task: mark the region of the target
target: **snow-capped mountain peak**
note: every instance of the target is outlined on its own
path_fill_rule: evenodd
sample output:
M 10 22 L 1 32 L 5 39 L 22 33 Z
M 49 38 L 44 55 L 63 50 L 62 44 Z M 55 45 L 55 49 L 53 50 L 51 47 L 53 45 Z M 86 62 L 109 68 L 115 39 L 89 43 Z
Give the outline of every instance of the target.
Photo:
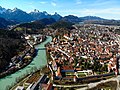
M 13 12 L 20 10 L 21 9 L 19 9 L 15 7 L 12 11 Z
M 47 17 L 48 13 L 45 11 L 43 11 L 43 15 L 44 13 Z
M 1 13 L 6 12 L 6 9 L 1 7 L 0 5 L 0 13 L 3 14 Z

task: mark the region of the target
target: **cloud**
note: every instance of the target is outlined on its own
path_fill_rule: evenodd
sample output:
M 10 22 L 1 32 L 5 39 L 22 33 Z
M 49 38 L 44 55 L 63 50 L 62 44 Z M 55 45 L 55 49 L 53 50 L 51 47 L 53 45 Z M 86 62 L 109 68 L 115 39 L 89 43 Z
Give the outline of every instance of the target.
M 76 12 L 77 13 L 88 14 L 86 15 L 91 14 L 91 15 L 95 14 L 93 15 L 98 14 L 115 14 L 120 15 L 120 8 L 107 8 L 105 9 L 81 9 L 83 10 L 79 9 L 70 9 L 59 11 L 62 12 L 68 12 L 72 13 Z
M 78 4 L 78 5 L 82 3 L 81 0 L 76 0 L 76 4 Z
M 46 4 L 48 2 L 41 1 L 40 4 Z
M 88 14 L 115 14 L 120 15 L 120 8 L 108 8 L 106 9 L 86 9 L 82 11 L 81 12 L 81 13 Z
M 32 1 L 30 2 L 26 2 L 27 5 L 33 5 L 35 3 Z
M 111 0 L 97 0 L 90 5 L 91 6 L 105 6 L 112 5 L 117 1 Z
M 78 16 L 82 17 L 80 16 L 90 16 L 88 15 L 94 16 L 98 16 L 108 19 L 120 19 L 119 15 L 120 17 L 120 8 L 112 8 L 98 9 L 91 9 L 87 8 L 89 9 L 85 8 L 83 9 L 65 9 L 57 12 L 64 14 L 62 15 L 69 15 L 69 14 Z
M 51 2 L 52 7 L 53 6 L 57 6 L 58 5 L 54 2 Z

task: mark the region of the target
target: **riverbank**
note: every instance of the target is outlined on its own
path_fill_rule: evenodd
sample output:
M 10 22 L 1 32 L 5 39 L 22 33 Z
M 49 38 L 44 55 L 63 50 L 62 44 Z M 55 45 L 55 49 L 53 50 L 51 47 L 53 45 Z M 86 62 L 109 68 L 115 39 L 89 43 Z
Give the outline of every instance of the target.
M 12 74 L 21 69 L 22 69 L 31 63 L 34 57 L 36 56 L 37 52 L 37 51 L 34 47 L 34 46 L 39 44 L 45 41 L 46 40 L 46 36 L 41 36 L 43 35 L 39 36 L 39 34 L 36 38 L 36 44 L 35 45 L 31 45 L 29 42 L 28 44 L 30 44 L 30 45 L 25 47 L 27 48 L 23 51 L 21 52 L 23 52 L 21 56 L 21 54 L 18 56 L 14 56 L 11 60 L 12 62 L 10 67 L 8 67 L 8 69 L 1 73 L 0 74 L 0 78 L 6 77 L 8 75 Z
M 47 65 L 45 66 L 39 70 L 37 70 L 33 73 L 30 74 L 19 80 L 19 82 L 15 85 L 10 88 L 10 90 L 14 90 L 19 86 L 24 87 L 24 85 L 28 83 L 29 81 L 29 83 L 32 82 L 33 83 L 37 80 L 44 74 L 48 75 L 49 77 L 50 72 L 48 68 L 47 69 Z M 26 86 L 25 88 L 27 88 Z
M 14 86 L 14 85 L 16 82 L 17 84 L 16 79 L 24 77 L 28 74 L 32 72 L 35 72 L 36 69 L 40 69 L 46 65 L 47 65 L 46 50 L 45 49 L 41 49 L 41 48 L 45 48 L 45 46 L 43 46 L 49 42 L 51 42 L 52 38 L 53 37 L 48 36 L 46 40 L 47 41 L 45 41 L 40 44 L 36 46 L 35 46 L 38 50 L 37 56 L 34 58 L 33 59 L 33 60 L 29 65 L 22 69 L 10 75 L 5 77 L 5 78 L 0 79 L 0 89 L 5 90 L 7 90 L 7 87 Z
M 18 62 L 19 66 L 13 66 L 10 68 L 8 70 L 2 73 L 0 73 L 0 78 L 6 77 L 6 76 L 14 73 L 19 70 L 22 69 L 31 63 L 32 61 L 35 56 L 36 53 L 37 53 L 37 50 L 35 49 L 34 50 L 33 53 L 32 52 L 30 56 L 31 58 L 28 59 L 27 62 L 24 63 L 21 63 L 21 65 Z M 24 59 L 25 56 L 27 55 L 24 55 L 23 59 Z M 26 53 L 26 54 L 28 54 Z M 22 60 L 23 61 L 23 60 Z

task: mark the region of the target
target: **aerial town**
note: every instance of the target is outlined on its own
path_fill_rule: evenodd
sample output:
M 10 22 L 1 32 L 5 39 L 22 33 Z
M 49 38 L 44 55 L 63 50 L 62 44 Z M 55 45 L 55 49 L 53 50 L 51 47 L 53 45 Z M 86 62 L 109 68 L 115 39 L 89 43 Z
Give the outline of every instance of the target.
M 62 38 L 57 37 L 53 38 L 52 42 L 49 44 L 48 49 L 49 53 L 51 57 L 51 61 L 48 64 L 49 67 L 51 71 L 54 83 L 59 84 L 69 84 L 67 85 L 73 84 L 88 83 L 92 81 L 98 81 L 96 80 L 106 79 L 110 77 L 115 75 L 117 76 L 118 74 L 117 57 L 115 56 L 119 55 L 120 51 L 119 46 L 119 35 L 115 34 L 110 31 L 113 27 L 102 26 L 96 25 L 81 25 L 81 26 L 74 28 L 76 29 L 71 30 L 71 32 L 64 34 Z
M 16 90 L 20 89 L 21 90 L 60 90 L 69 89 L 67 90 L 76 89 L 81 89 L 84 87 L 88 89 L 89 90 L 88 85 L 88 84 L 92 82 L 95 83 L 104 80 L 109 80 L 109 79 L 117 77 L 119 73 L 118 66 L 119 68 L 118 62 L 120 51 L 119 44 L 120 46 L 119 39 L 119 35 L 115 33 L 112 32 L 118 28 L 120 27 L 116 26 L 108 26 L 104 25 L 88 24 L 81 24 L 79 25 L 73 25 L 74 28 L 67 32 L 63 33 L 59 35 L 59 34 L 53 36 L 52 41 L 46 44 L 44 49 L 46 49 L 47 59 L 47 64 L 43 69 L 37 70 L 37 68 L 36 67 L 35 73 L 30 74 L 25 77 L 18 85 L 11 89 L 12 90 L 16 88 Z M 45 29 L 50 31 L 52 29 Z M 109 88 L 111 88 L 110 85 Z
M 120 0 L 0 0 L 0 90 L 120 90 Z

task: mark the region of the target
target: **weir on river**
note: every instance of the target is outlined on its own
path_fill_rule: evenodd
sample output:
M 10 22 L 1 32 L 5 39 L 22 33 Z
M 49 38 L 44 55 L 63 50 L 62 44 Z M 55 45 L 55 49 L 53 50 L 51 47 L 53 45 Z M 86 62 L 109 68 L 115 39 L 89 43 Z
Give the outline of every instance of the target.
M 43 67 L 47 64 L 46 51 L 45 46 L 43 45 L 47 44 L 47 43 L 52 41 L 52 37 L 48 36 L 46 40 L 47 41 L 45 41 L 35 47 L 39 50 L 38 51 L 37 55 L 29 65 L 22 69 L 12 74 L 0 79 L 0 90 L 7 90 L 8 87 L 15 84 L 16 83 L 16 79 L 20 78 L 25 75 L 28 74 L 29 71 L 29 73 L 34 71 L 31 70 L 35 68 L 38 69 L 39 69 Z

